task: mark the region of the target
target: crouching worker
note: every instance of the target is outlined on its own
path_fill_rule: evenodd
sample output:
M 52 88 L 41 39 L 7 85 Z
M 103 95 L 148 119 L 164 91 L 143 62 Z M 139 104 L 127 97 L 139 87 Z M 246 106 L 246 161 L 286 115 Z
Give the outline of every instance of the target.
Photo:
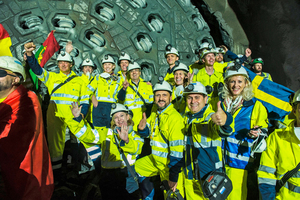
M 184 183 L 186 196 L 186 200 L 202 199 L 206 199 L 202 191 L 201 183 L 207 176 L 211 172 L 216 170 L 221 172 L 223 167 L 222 160 L 222 147 L 221 137 L 226 137 L 232 133 L 233 129 L 233 118 L 230 113 L 224 112 L 219 101 L 217 113 L 213 111 L 211 104 L 206 104 L 208 96 L 205 86 L 199 82 L 195 82 L 188 85 L 185 89 L 183 94 L 186 96 L 187 105 L 190 111 L 184 114 L 185 130 L 185 142 L 186 146 L 185 151 Z
M 103 199 L 140 199 L 137 178 L 134 168 L 135 161 L 137 157 L 141 152 L 143 144 L 143 140 L 133 131 L 133 123 L 132 118 L 129 114 L 129 110 L 122 104 L 112 104 L 111 117 L 112 117 L 111 128 L 101 127 L 97 127 L 96 129 L 92 129 L 85 119 L 82 118 L 81 111 L 81 105 L 79 108 L 77 103 L 72 103 L 72 112 L 74 116 L 73 120 L 68 121 L 75 129 L 71 130 L 80 141 L 86 148 L 89 155 L 94 162 L 100 154 L 100 145 L 102 150 L 101 163 L 102 167 L 100 177 L 101 182 L 100 185 L 101 194 Z
M 177 182 L 181 183 L 178 179 L 183 163 L 183 152 L 184 148 L 183 141 L 184 137 L 183 132 L 184 126 L 183 119 L 171 103 L 172 97 L 172 87 L 168 82 L 164 81 L 156 84 L 154 88 L 154 94 L 155 104 L 150 116 L 147 120 L 146 117 L 146 113 L 143 114 L 143 118 L 140 122 L 138 128 L 141 136 L 150 138 L 150 144 L 152 148 L 151 154 L 142 158 L 137 160 L 135 167 L 137 172 L 140 176 L 139 179 L 143 197 L 143 199 L 153 199 L 154 195 L 154 185 L 150 178 L 159 174 L 161 181 L 167 180 L 170 188 L 174 193 L 177 187 L 183 197 L 184 194 L 182 184 L 177 184 Z

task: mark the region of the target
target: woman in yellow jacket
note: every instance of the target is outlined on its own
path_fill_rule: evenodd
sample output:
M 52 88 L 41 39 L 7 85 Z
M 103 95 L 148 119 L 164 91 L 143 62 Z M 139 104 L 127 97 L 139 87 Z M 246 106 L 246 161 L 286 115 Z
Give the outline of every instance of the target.
M 134 171 L 134 165 L 137 157 L 141 152 L 143 144 L 143 140 L 133 131 L 133 122 L 129 114 L 129 110 L 122 104 L 114 104 L 110 114 L 112 117 L 111 128 L 101 127 L 94 129 L 82 118 L 81 111 L 81 105 L 79 108 L 77 102 L 72 105 L 72 112 L 75 118 L 73 120 L 69 120 L 68 123 L 72 125 L 73 130 L 71 130 L 82 144 L 84 145 L 91 159 L 94 161 L 100 156 L 100 152 L 102 149 L 101 163 L 102 167 L 100 177 L 101 180 L 106 180 L 101 182 L 100 186 L 103 199 L 139 199 L 140 197 L 138 187 L 133 189 L 129 178 L 133 178 L 119 150 L 119 147 L 123 151 L 126 158 L 131 167 Z M 116 193 L 109 193 L 112 189 L 115 188 Z
M 186 103 L 185 99 L 183 95 L 184 88 L 188 85 L 188 77 L 189 69 L 185 64 L 181 63 L 178 63 L 180 64 L 176 66 L 173 71 L 174 76 L 174 80 L 172 94 L 172 104 L 173 104 L 175 109 L 182 115 L 186 112 Z
M 233 185 L 233 189 L 228 199 L 240 200 L 247 199 L 247 182 L 248 170 L 253 169 L 253 153 L 257 152 L 258 153 L 263 151 L 265 149 L 254 149 L 255 145 L 260 141 L 264 144 L 265 140 L 261 137 L 267 133 L 268 121 L 266 108 L 257 99 L 253 98 L 252 87 L 246 70 L 242 67 L 238 68 L 238 66 L 234 65 L 225 72 L 224 85 L 222 97 L 225 109 L 233 116 L 235 125 L 233 133 L 223 141 L 223 148 L 225 152 L 226 173 L 231 180 Z

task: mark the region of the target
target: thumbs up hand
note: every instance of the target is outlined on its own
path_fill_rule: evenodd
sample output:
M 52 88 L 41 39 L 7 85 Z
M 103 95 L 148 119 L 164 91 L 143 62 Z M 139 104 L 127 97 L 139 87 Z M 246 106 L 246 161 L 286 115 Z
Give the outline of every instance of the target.
M 143 117 L 140 122 L 138 126 L 139 131 L 140 130 L 144 130 L 146 126 L 147 120 L 146 114 L 144 111 L 143 116 Z
M 126 90 L 129 85 L 129 83 L 126 78 L 125 81 L 123 83 L 123 90 Z
M 217 125 L 221 126 L 225 125 L 227 119 L 227 115 L 226 114 L 223 110 L 221 106 L 221 102 L 220 100 L 217 104 L 218 108 L 216 113 L 214 113 L 211 117 L 212 121 Z

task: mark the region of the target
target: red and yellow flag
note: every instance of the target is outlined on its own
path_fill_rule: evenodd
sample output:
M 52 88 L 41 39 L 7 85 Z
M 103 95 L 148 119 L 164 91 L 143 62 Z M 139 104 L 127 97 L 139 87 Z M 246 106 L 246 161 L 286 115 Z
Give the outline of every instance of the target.
M 12 54 L 10 50 L 10 46 L 12 45 L 11 40 L 11 39 L 8 33 L 4 28 L 2 24 L 0 24 L 0 56 L 12 56 Z

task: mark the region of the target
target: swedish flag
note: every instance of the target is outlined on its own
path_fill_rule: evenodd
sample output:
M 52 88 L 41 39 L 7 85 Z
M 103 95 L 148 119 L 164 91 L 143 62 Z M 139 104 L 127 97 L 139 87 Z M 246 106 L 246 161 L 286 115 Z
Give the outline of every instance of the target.
M 268 118 L 272 120 L 276 120 L 283 121 L 285 116 L 289 114 L 292 110 L 292 108 L 290 104 L 289 103 L 289 97 L 295 92 L 284 86 L 266 79 L 256 74 L 250 70 L 246 68 L 245 68 L 247 71 L 250 79 L 252 83 L 253 89 L 254 97 L 261 101 L 262 103 L 266 108 L 268 112 Z

